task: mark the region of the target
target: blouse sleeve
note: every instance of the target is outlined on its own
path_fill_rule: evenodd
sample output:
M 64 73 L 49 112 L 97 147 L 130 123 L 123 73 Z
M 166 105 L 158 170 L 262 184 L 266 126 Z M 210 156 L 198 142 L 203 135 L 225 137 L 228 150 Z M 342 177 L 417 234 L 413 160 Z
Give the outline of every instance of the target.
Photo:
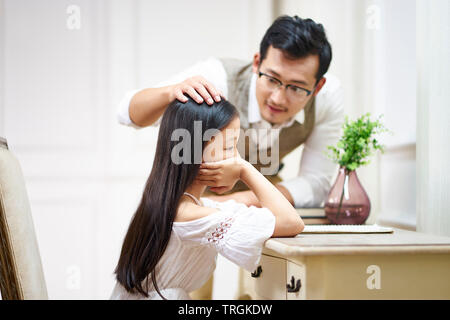
M 192 245 L 201 245 L 213 248 L 223 256 L 241 267 L 251 272 L 255 270 L 260 259 L 262 249 L 264 242 L 272 236 L 275 226 L 275 218 L 269 209 L 265 208 L 249 207 L 243 204 L 231 200 L 224 202 L 218 202 L 205 198 L 201 198 L 205 206 L 217 208 L 219 211 L 203 218 L 185 223 L 174 223 L 178 235 L 183 242 Z

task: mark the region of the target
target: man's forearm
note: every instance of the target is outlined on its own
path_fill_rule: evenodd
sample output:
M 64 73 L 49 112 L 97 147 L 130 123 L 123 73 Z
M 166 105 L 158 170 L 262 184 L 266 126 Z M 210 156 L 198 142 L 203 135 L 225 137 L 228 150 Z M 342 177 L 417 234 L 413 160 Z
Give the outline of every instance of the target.
M 141 127 L 149 126 L 158 120 L 164 112 L 166 108 L 173 100 L 177 99 L 182 102 L 188 101 L 188 96 L 199 104 L 205 102 L 209 105 L 213 105 L 214 101 L 217 102 L 221 101 L 222 94 L 207 80 L 201 76 L 193 76 L 179 83 L 159 88 L 150 88 L 142 90 L 136 93 L 131 100 L 129 108 L 129 115 L 132 122 Z
M 157 121 L 164 112 L 169 103 L 173 100 L 171 92 L 171 86 L 165 86 L 167 87 L 145 89 L 138 92 L 134 95 L 130 102 L 129 111 L 129 115 L 132 122 L 141 127 L 145 127 L 150 125 Z

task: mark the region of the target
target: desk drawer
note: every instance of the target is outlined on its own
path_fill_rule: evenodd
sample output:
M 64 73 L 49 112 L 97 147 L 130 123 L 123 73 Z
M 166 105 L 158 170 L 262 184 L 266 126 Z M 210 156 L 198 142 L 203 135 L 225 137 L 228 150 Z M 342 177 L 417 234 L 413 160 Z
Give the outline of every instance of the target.
M 263 299 L 286 300 L 286 260 L 265 255 L 262 255 L 260 260 L 261 272 L 258 277 L 253 278 L 254 289 L 256 294 Z

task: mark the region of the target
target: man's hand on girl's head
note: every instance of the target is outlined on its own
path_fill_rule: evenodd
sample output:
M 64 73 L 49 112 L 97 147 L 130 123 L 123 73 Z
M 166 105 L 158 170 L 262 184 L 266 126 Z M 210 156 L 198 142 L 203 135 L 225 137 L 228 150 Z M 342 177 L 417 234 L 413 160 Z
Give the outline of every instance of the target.
M 188 100 L 186 95 L 190 96 L 193 100 L 200 104 L 204 102 L 211 106 L 214 102 L 220 102 L 223 94 L 218 90 L 208 81 L 204 77 L 200 76 L 194 76 L 187 79 L 179 83 L 172 86 L 172 100 L 176 99 L 181 102 L 185 102 Z

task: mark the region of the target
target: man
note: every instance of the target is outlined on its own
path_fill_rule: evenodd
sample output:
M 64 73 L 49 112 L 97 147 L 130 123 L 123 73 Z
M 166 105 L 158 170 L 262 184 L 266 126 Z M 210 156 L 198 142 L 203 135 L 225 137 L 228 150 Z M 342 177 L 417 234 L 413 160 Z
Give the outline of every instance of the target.
M 188 95 L 199 103 L 205 101 L 210 104 L 225 97 L 237 107 L 240 112 L 242 129 L 279 129 L 278 145 L 279 149 L 280 163 L 283 157 L 301 145 L 304 145 L 298 176 L 292 179 L 281 182 L 276 175 L 269 177 L 292 204 L 297 207 L 312 207 L 322 205 L 331 186 L 331 180 L 337 168 L 324 154 L 327 145 L 335 144 L 338 139 L 343 121 L 343 95 L 339 81 L 330 74 L 325 75 L 331 62 L 332 52 L 322 25 L 310 20 L 297 17 L 282 16 L 275 20 L 262 39 L 259 52 L 254 55 L 252 64 L 230 59 L 220 59 L 212 58 L 197 64 L 156 87 L 128 92 L 119 105 L 118 118 L 120 123 L 138 128 L 157 124 L 167 105 L 174 99 L 186 101 Z M 216 200 L 226 200 L 231 198 L 249 205 L 259 205 L 255 195 L 250 191 L 239 191 L 226 196 L 216 197 Z M 248 154 L 244 157 L 248 160 Z
M 324 154 L 327 145 L 334 145 L 339 138 L 340 130 L 344 120 L 343 97 L 339 81 L 332 75 L 326 74 L 332 58 L 332 51 L 322 25 L 310 20 L 297 17 L 282 16 L 275 20 L 262 39 L 259 52 L 254 55 L 253 62 L 212 58 L 197 64 L 155 87 L 128 92 L 120 103 L 118 111 L 118 119 L 120 123 L 137 128 L 158 124 L 161 116 L 169 103 L 175 99 L 186 101 L 188 95 L 199 103 L 205 101 L 208 105 L 225 97 L 236 106 L 240 113 L 241 125 L 242 129 L 258 129 L 279 130 L 279 135 L 274 138 L 269 134 L 249 138 L 259 152 L 261 148 L 276 149 L 280 165 L 282 158 L 301 145 L 304 145 L 298 176 L 286 181 L 280 181 L 276 172 L 267 176 L 295 207 L 312 207 L 322 205 L 329 191 L 332 178 L 337 168 Z M 216 196 L 215 200 L 235 199 L 248 205 L 260 205 L 252 191 L 246 190 L 236 192 L 223 196 Z M 259 168 L 264 168 L 259 158 L 254 165 Z M 243 185 L 236 185 L 233 191 L 245 189 Z M 249 148 L 242 157 L 249 161 Z

